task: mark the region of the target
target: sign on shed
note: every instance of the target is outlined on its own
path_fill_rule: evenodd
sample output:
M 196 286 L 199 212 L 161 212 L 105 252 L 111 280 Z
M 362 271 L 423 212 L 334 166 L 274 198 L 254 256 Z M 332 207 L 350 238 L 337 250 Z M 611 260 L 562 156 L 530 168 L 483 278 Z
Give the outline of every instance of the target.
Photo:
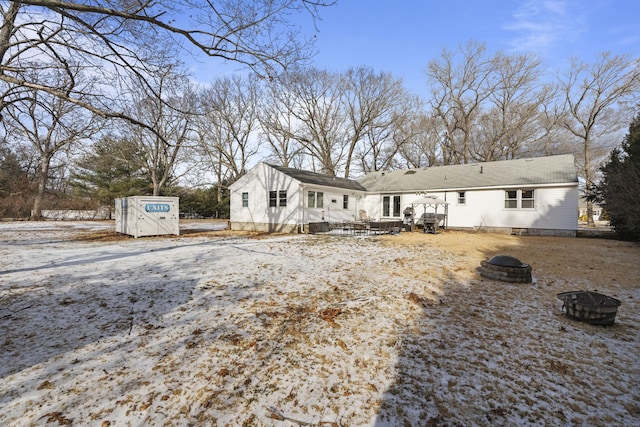
M 179 235 L 179 197 L 144 196 L 132 196 L 128 197 L 115 199 L 115 230 L 119 233 L 131 235 L 135 237 L 166 235 L 170 234 L 175 235 Z

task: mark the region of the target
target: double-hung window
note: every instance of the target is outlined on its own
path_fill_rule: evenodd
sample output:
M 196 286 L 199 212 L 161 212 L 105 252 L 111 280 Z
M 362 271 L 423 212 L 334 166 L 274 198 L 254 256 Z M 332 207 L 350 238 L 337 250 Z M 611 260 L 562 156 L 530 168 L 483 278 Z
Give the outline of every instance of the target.
M 465 205 L 466 203 L 466 192 L 462 191 L 461 191 L 459 192 L 458 193 L 458 205 Z
M 242 207 L 248 207 L 249 201 L 249 193 L 247 192 L 243 192 L 242 195 Z
M 285 207 L 287 204 L 287 193 L 284 189 L 279 191 L 269 191 L 269 207 Z
M 505 209 L 535 209 L 535 190 L 531 189 L 521 189 L 519 190 L 505 190 Z
M 309 191 L 308 190 L 307 207 L 310 208 L 323 208 L 323 196 L 324 196 L 323 192 Z
M 535 206 L 534 190 L 521 190 L 521 208 L 524 209 L 533 209 Z
M 349 196 L 347 195 L 343 195 L 343 209 L 345 209 L 345 210 L 349 208 Z
M 517 195 L 518 191 L 516 190 L 509 190 L 505 191 L 505 208 L 508 209 L 517 209 L 517 205 L 518 199 Z

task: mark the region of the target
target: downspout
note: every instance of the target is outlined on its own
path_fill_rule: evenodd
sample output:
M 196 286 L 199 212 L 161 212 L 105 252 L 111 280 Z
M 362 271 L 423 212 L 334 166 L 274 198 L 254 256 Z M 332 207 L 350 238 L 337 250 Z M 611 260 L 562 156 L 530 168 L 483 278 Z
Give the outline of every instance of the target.
M 299 221 L 299 227 L 300 233 L 305 233 L 304 226 L 305 215 L 304 198 L 304 192 L 305 186 L 304 182 L 299 184 L 300 190 L 299 202 L 300 210 L 300 215 L 298 215 Z

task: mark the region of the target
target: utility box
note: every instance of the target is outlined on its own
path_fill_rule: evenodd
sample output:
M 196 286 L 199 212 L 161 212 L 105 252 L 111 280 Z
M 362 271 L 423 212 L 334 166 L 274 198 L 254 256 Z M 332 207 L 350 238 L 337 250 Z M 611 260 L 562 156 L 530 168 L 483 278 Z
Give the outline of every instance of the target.
M 179 197 L 146 196 L 132 196 L 128 197 L 115 199 L 115 231 L 119 233 L 131 235 L 135 237 L 166 235 L 179 235 Z

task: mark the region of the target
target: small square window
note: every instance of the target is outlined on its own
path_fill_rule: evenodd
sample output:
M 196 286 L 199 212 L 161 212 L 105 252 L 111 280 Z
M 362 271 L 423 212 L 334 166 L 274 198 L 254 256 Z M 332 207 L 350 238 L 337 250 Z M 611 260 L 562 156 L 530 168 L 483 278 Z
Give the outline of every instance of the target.
M 466 194 L 463 190 L 463 192 L 458 192 L 458 204 L 461 205 L 465 205 L 466 203 Z

